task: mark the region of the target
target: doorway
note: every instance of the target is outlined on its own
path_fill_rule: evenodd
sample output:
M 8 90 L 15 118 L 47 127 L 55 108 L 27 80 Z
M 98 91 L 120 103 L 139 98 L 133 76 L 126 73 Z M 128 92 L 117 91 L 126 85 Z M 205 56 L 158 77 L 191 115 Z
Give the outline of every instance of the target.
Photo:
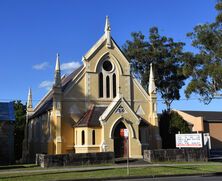
M 122 158 L 120 157 L 126 158 L 127 156 L 127 138 L 124 137 L 124 129 L 126 129 L 126 127 L 123 122 L 119 122 L 118 125 L 116 125 L 114 133 L 114 150 L 115 158 Z

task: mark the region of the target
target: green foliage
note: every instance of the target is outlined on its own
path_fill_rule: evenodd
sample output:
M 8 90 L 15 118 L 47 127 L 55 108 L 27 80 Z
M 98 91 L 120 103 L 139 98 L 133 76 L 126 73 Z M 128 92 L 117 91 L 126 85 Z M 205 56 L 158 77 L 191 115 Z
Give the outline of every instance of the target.
M 183 48 L 185 44 L 182 42 L 174 42 L 174 40 L 165 36 L 160 35 L 157 27 L 152 27 L 149 32 L 149 36 L 148 40 L 145 40 L 145 36 L 140 32 L 135 32 L 131 34 L 133 40 L 127 40 L 123 47 L 123 51 L 128 59 L 131 61 L 134 73 L 135 73 L 136 77 L 140 79 L 144 88 L 148 90 L 149 79 L 149 75 L 150 63 L 152 63 L 154 67 L 155 81 L 158 91 L 163 99 L 167 109 L 170 109 L 170 106 L 173 100 L 179 100 L 180 96 L 179 90 L 184 86 L 184 81 L 187 77 L 184 73 L 183 66 L 185 66 L 187 61 L 193 58 L 192 54 L 188 52 L 184 52 Z
M 22 144 L 24 137 L 24 130 L 26 119 L 26 106 L 22 104 L 23 103 L 19 100 L 15 101 L 14 102 L 15 117 L 16 119 L 15 123 L 14 140 L 14 146 L 15 158 L 16 160 L 21 158 L 22 156 Z
M 183 120 L 183 119 L 177 112 L 173 111 L 163 111 L 160 117 L 159 127 L 160 131 L 160 135 L 162 139 L 162 148 L 175 148 L 175 134 L 177 134 L 180 130 L 180 133 L 190 133 L 191 131 L 187 122 Z
M 216 18 L 216 22 L 210 24 L 208 23 L 200 25 L 195 26 L 193 32 L 187 34 L 187 36 L 191 38 L 193 47 L 198 48 L 196 49 L 200 51 L 195 55 L 195 60 L 190 67 L 189 64 L 192 62 L 188 62 L 188 66 L 184 68 L 187 73 L 191 75 L 191 80 L 188 85 L 185 91 L 186 96 L 188 99 L 193 92 L 200 95 L 202 100 L 205 104 L 209 104 L 214 97 L 222 92 L 222 30 L 221 32 L 222 26 L 222 0 L 219 0 L 214 8 L 218 11 L 218 15 Z
M 222 24 L 220 23 L 214 23 L 208 24 L 199 25 L 195 27 L 193 32 L 187 34 L 192 40 L 192 45 L 199 50 L 195 57 L 195 63 L 186 69 L 193 70 L 189 72 L 192 78 L 187 87 L 185 91 L 186 96 L 189 98 L 192 93 L 200 94 L 204 103 L 208 104 L 214 98 L 215 94 L 220 92 L 222 89 L 222 30 L 221 32 Z
M 218 16 L 217 14 L 216 21 L 218 22 L 222 22 L 222 0 L 218 0 L 217 5 L 216 3 L 215 8 L 218 12 Z

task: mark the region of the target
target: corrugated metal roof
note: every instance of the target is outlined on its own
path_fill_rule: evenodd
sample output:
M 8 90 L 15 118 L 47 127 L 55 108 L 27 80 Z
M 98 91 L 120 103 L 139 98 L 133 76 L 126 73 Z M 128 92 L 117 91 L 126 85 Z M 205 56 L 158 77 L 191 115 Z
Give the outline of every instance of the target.
M 0 102 L 0 121 L 15 121 L 14 105 L 13 102 Z

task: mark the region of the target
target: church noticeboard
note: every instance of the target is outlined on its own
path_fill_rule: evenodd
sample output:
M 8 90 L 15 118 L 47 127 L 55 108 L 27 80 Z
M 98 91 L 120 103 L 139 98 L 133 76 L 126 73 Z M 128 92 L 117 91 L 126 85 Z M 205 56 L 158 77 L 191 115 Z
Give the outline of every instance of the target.
M 200 134 L 176 134 L 176 147 L 179 148 L 201 148 L 202 146 L 202 135 Z

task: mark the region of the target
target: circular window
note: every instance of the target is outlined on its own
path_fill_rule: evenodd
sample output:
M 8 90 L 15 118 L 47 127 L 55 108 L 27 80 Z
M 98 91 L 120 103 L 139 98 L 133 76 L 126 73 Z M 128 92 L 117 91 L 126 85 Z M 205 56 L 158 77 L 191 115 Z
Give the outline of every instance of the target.
M 111 71 L 113 67 L 112 63 L 109 61 L 105 61 L 103 64 L 103 69 L 107 71 Z

